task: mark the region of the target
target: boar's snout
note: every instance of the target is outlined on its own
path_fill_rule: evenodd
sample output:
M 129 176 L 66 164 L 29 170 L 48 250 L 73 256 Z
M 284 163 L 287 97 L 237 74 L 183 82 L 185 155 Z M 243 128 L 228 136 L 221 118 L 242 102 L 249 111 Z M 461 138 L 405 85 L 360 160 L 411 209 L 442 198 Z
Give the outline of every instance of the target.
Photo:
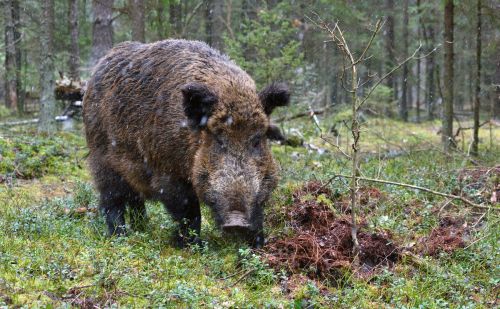
M 237 211 L 233 211 L 228 214 L 222 226 L 222 230 L 227 233 L 234 234 L 245 234 L 249 232 L 251 226 L 248 220 L 246 215 L 242 212 Z

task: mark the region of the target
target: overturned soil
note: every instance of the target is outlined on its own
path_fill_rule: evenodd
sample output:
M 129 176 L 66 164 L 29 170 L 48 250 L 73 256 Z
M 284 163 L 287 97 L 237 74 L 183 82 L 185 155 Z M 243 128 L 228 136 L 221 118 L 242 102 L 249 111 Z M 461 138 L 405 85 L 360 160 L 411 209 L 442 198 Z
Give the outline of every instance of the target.
M 261 252 L 271 266 L 275 268 L 284 268 L 293 273 L 305 271 L 310 278 L 329 278 L 336 277 L 342 268 L 347 268 L 362 276 L 369 274 L 381 266 L 391 266 L 399 259 L 400 249 L 392 240 L 392 235 L 388 232 L 369 233 L 366 229 L 366 225 L 363 218 L 359 218 L 360 223 L 358 227 L 359 253 L 356 260 L 353 250 L 353 241 L 351 233 L 351 222 L 350 217 L 343 215 L 338 215 L 320 198 L 321 194 L 331 199 L 333 193 L 319 182 L 311 182 L 298 189 L 293 194 L 293 204 L 287 214 L 287 220 L 292 229 L 292 236 L 272 239 L 268 242 Z
M 464 220 L 460 218 L 449 217 L 445 217 L 441 219 L 438 227 L 432 230 L 429 236 L 422 239 L 417 247 L 424 255 L 435 256 L 442 252 L 451 253 L 457 249 L 465 247 L 465 243 L 464 238 L 467 232 L 467 226 Z

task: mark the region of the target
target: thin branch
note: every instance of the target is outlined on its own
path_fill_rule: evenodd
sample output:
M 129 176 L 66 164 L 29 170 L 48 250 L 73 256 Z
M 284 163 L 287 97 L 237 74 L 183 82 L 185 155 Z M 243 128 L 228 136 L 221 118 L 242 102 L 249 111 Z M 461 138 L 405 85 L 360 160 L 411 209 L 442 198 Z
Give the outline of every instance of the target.
M 372 44 L 373 41 L 376 36 L 385 23 L 386 22 L 382 22 L 382 19 L 378 19 L 376 24 L 375 29 L 369 41 L 364 50 L 360 56 L 355 62 L 353 65 L 355 65 L 365 60 L 364 57 L 367 52 Z
M 418 53 L 422 46 L 420 43 L 418 47 L 413 54 L 397 65 L 378 80 L 371 88 L 367 95 L 365 96 L 357 107 L 356 109 L 359 110 L 371 95 L 375 89 L 379 86 L 381 82 L 391 75 L 397 70 L 403 66 L 403 65 L 416 57 L 414 56 Z
M 363 177 L 356 177 L 359 179 L 365 181 L 380 183 L 399 186 L 404 187 L 415 189 L 426 192 L 441 196 L 459 200 L 473 207 L 491 210 L 496 210 L 500 211 L 500 207 L 486 206 L 477 204 L 461 196 L 454 195 L 441 192 L 422 187 L 414 185 L 396 182 L 378 179 L 369 178 Z M 339 177 L 346 178 L 353 178 L 349 175 L 337 174 L 332 177 L 333 178 Z
M 339 145 L 334 143 L 330 141 L 321 133 L 320 136 L 321 139 L 328 144 L 334 147 L 345 157 L 350 160 L 353 158 L 349 155 L 343 150 L 341 148 Z

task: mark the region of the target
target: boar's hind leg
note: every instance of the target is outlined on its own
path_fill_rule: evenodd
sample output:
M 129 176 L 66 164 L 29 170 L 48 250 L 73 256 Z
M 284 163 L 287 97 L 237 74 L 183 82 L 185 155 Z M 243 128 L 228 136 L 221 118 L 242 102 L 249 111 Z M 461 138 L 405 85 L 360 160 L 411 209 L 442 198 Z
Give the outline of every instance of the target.
M 176 242 L 176 246 L 182 248 L 188 243 L 195 244 L 201 244 L 200 238 L 199 238 L 201 226 L 201 217 L 199 201 L 191 185 L 184 182 L 180 181 L 172 184 L 166 193 L 166 198 L 162 200 L 166 208 L 172 216 L 179 224 L 178 230 L 175 232 L 174 237 Z

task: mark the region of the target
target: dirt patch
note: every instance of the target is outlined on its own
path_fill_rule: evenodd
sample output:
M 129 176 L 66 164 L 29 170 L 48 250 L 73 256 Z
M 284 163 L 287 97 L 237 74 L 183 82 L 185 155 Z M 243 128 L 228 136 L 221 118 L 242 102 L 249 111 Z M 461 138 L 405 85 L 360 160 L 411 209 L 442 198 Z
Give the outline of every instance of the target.
M 348 268 L 361 275 L 372 272 L 380 266 L 390 266 L 399 259 L 399 250 L 392 240 L 390 232 L 374 233 L 367 232 L 364 220 L 360 218 L 360 229 L 358 235 L 360 244 L 359 263 L 354 263 L 353 246 L 351 231 L 350 217 L 343 215 L 336 215 L 330 206 L 317 197 L 323 194 L 331 198 L 331 191 L 317 182 L 310 182 L 293 193 L 293 203 L 287 215 L 287 219 L 293 231 L 292 236 L 270 240 L 261 252 L 271 266 L 277 268 L 284 268 L 293 273 L 305 271 L 310 278 L 326 278 L 337 277 L 341 268 Z
M 447 217 L 443 217 L 440 221 L 439 227 L 433 229 L 429 236 L 421 239 L 420 244 L 417 248 L 426 255 L 435 256 L 442 252 L 451 253 L 457 249 L 465 247 L 465 242 L 464 238 L 467 232 L 467 226 L 465 222 L 462 218 Z
M 464 192 L 474 191 L 482 197 L 484 201 L 488 201 L 494 204 L 499 202 L 500 192 L 500 166 L 493 167 L 481 167 L 465 168 L 461 170 L 458 175 L 460 190 L 453 193 L 460 194 Z

